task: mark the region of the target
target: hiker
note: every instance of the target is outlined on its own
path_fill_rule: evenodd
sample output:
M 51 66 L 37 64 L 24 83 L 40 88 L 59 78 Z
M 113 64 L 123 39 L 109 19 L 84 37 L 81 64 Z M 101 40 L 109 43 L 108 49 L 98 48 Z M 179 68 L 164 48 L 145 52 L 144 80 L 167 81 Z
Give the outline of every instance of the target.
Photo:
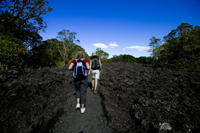
M 95 95 L 97 92 L 97 90 L 98 80 L 100 76 L 100 71 L 102 68 L 101 60 L 97 55 L 96 53 L 92 53 L 92 55 L 90 59 L 90 66 L 89 75 L 91 70 L 92 80 L 92 89 Z
M 76 109 L 80 109 L 81 107 L 81 113 L 84 113 L 86 109 L 85 104 L 86 106 L 86 96 L 88 85 L 88 80 L 87 76 L 88 76 L 87 70 L 89 70 L 89 63 L 87 59 L 85 59 L 85 55 L 83 51 L 78 51 L 75 57 L 75 58 L 70 64 L 68 69 L 71 70 L 73 70 L 73 75 L 74 81 L 76 92 Z

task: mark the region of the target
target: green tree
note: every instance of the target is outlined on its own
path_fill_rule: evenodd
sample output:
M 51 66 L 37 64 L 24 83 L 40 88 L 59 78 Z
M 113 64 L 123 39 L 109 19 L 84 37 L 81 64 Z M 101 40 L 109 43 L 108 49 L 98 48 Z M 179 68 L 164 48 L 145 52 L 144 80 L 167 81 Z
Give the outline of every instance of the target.
M 69 30 L 63 29 L 65 30 L 60 31 L 57 36 L 57 37 L 62 43 L 60 46 L 59 44 L 60 48 L 58 49 L 60 54 L 63 58 L 64 63 L 65 62 L 67 62 L 71 59 L 72 59 L 76 51 L 77 53 L 77 50 L 82 50 L 84 51 L 81 47 L 75 44 L 75 42 L 79 42 L 77 43 L 81 42 L 77 39 L 76 35 L 77 37 L 77 33 L 75 32 L 70 32 L 70 30 Z
M 164 36 L 164 40 L 166 41 L 171 40 L 175 38 L 182 37 L 186 39 L 188 38 L 186 37 L 188 34 L 189 33 L 193 30 L 193 26 L 187 23 L 182 23 L 175 29 L 171 30 L 171 31 L 168 35 Z
M 42 38 L 41 37 L 38 33 L 38 32 L 46 27 L 46 23 L 43 20 L 42 16 L 52 10 L 53 9 L 47 6 L 48 2 L 44 0 L 1 0 L 0 3 L 1 12 L 0 13 L 0 28 L 1 26 L 0 32 L 6 35 L 12 36 L 20 40 L 25 44 L 27 45 L 27 48 L 31 48 L 40 44 Z
M 109 58 L 110 62 L 121 62 L 134 63 L 136 62 L 136 58 L 131 55 L 127 55 L 126 54 L 117 56 L 116 55 L 114 56 L 110 59 Z
M 137 58 L 136 57 L 136 62 L 142 64 L 152 64 L 153 62 L 153 58 L 151 57 L 146 57 L 142 56 Z
M 31 57 L 30 59 L 32 53 L 30 52 L 32 48 L 37 47 L 41 44 L 42 37 L 40 36 L 38 32 L 46 27 L 46 25 L 44 21 L 43 20 L 42 15 L 43 15 L 47 13 L 52 9 L 46 5 L 49 3 L 45 0 L 1 0 L 0 3 L 0 35 L 1 39 L 0 41 L 1 49 L 0 47 L 1 57 L 0 64 L 6 66 L 18 68 L 21 68 L 21 66 L 25 67 L 25 65 L 27 65 L 27 62 L 32 62 Z
M 177 28 L 172 30 L 168 35 L 164 37 L 165 41 L 165 43 L 159 47 L 160 50 L 158 58 L 159 58 L 158 62 L 157 63 L 158 65 L 163 66 L 173 67 L 180 68 L 185 70 L 194 71 L 200 71 L 200 28 L 199 26 L 193 27 L 192 25 L 185 23 L 181 23 Z
M 70 32 L 70 30 L 63 29 L 63 30 L 58 33 L 57 38 L 63 42 L 68 42 L 75 43 L 79 42 L 78 43 L 81 41 L 77 39 L 77 33 L 75 32 Z
M 23 68 L 22 67 L 24 64 L 23 56 L 24 56 L 26 52 L 26 47 L 25 49 L 24 45 L 17 43 L 20 41 L 15 38 L 13 38 L 9 36 L 3 35 L 0 32 L 0 69 L 14 69 L 18 70 Z
M 52 10 L 52 8 L 48 6 L 47 7 L 48 1 L 44 0 L 1 0 L 0 3 L 0 8 L 5 11 L 8 11 L 11 15 L 21 19 L 22 21 L 23 19 L 24 24 L 30 23 L 35 26 L 35 30 L 37 30 L 37 31 L 42 29 L 47 26 L 46 25 L 43 20 L 42 15 L 46 14 Z M 22 26 L 24 25 L 22 24 L 21 24 Z
M 66 64 L 76 56 L 74 55 L 78 52 L 76 51 L 86 51 L 82 48 L 79 46 L 66 40 L 67 41 L 60 41 L 56 39 L 49 39 L 41 43 L 41 45 L 32 49 L 33 56 L 32 57 L 33 62 L 35 62 L 34 66 L 40 67 L 41 66 L 50 66 L 54 65 L 59 66 L 63 66 Z M 87 57 L 88 57 L 87 53 L 85 52 L 86 56 Z M 65 45 L 65 47 L 62 46 Z
M 31 50 L 33 54 L 32 59 L 33 62 L 37 64 L 35 64 L 33 65 L 39 67 L 42 66 L 49 66 L 56 65 L 61 66 L 59 65 L 64 65 L 63 58 L 59 51 L 60 47 L 62 44 L 62 42 L 61 42 L 56 39 L 50 39 L 43 41 L 40 46 L 36 47 L 35 47 Z
M 150 46 L 149 52 L 151 52 L 151 56 L 154 57 L 155 57 L 156 53 L 155 55 L 156 51 L 156 47 L 157 49 L 161 43 L 161 39 L 155 38 L 157 37 L 154 37 L 150 38 L 149 48 Z
M 36 32 L 35 33 L 33 25 L 29 24 L 24 24 L 24 21 L 22 19 L 18 18 L 17 17 L 12 15 L 7 12 L 1 12 L 0 15 L 0 33 L 4 34 L 5 35 L 13 37 L 18 39 L 19 43 L 23 43 L 24 44 L 28 47 L 29 46 L 33 47 L 39 45 L 41 41 L 42 37 Z
M 60 47 L 62 44 L 62 42 L 61 42 L 56 39 L 49 39 L 45 41 L 44 41 L 42 45 L 44 46 L 44 52 L 46 57 L 49 61 L 48 65 L 53 65 L 51 64 L 56 65 L 54 64 L 64 66 L 64 62 L 62 65 L 63 59 L 63 58 L 61 54 L 60 53 Z M 60 63 L 62 64 L 59 64 Z
M 96 53 L 102 60 L 106 60 L 109 56 L 109 54 L 101 49 L 102 48 L 98 48 L 96 49 Z

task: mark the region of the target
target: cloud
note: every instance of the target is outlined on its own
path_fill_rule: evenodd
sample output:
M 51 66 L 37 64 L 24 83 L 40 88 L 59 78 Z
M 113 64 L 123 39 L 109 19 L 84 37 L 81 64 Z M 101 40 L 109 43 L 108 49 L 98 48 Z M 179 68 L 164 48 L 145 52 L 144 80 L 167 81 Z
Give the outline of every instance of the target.
M 118 47 L 118 44 L 115 42 L 111 42 L 109 45 L 109 47 L 114 48 L 114 47 Z
M 125 47 L 125 49 L 135 49 L 139 51 L 145 51 L 150 49 L 150 47 L 148 46 L 138 46 L 137 45 L 133 46 Z
M 108 47 L 106 44 L 102 43 L 94 43 L 93 46 L 98 48 L 107 49 Z
M 93 46 L 97 48 L 100 48 L 110 50 L 113 48 L 118 47 L 118 44 L 116 42 L 113 42 L 109 43 L 109 45 L 107 45 L 103 43 L 94 43 Z

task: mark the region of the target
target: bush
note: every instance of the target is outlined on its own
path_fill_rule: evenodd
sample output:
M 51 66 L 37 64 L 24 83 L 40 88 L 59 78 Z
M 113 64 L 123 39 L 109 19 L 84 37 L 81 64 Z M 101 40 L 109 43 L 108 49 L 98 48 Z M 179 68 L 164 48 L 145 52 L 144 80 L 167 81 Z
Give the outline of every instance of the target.
M 24 65 L 24 61 L 23 57 L 26 53 L 26 49 L 24 45 L 22 44 L 17 43 L 19 42 L 18 40 L 9 36 L 5 36 L 1 34 L 0 35 L 0 61 L 1 67 L 4 67 L 10 69 L 22 69 L 20 68 Z

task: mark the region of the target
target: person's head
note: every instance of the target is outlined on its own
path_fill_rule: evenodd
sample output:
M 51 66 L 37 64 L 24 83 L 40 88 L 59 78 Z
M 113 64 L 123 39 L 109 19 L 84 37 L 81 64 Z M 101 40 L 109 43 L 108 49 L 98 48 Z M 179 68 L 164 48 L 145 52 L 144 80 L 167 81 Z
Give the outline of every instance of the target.
M 76 54 L 75 58 L 78 59 L 85 58 L 85 55 L 83 51 L 78 51 Z

